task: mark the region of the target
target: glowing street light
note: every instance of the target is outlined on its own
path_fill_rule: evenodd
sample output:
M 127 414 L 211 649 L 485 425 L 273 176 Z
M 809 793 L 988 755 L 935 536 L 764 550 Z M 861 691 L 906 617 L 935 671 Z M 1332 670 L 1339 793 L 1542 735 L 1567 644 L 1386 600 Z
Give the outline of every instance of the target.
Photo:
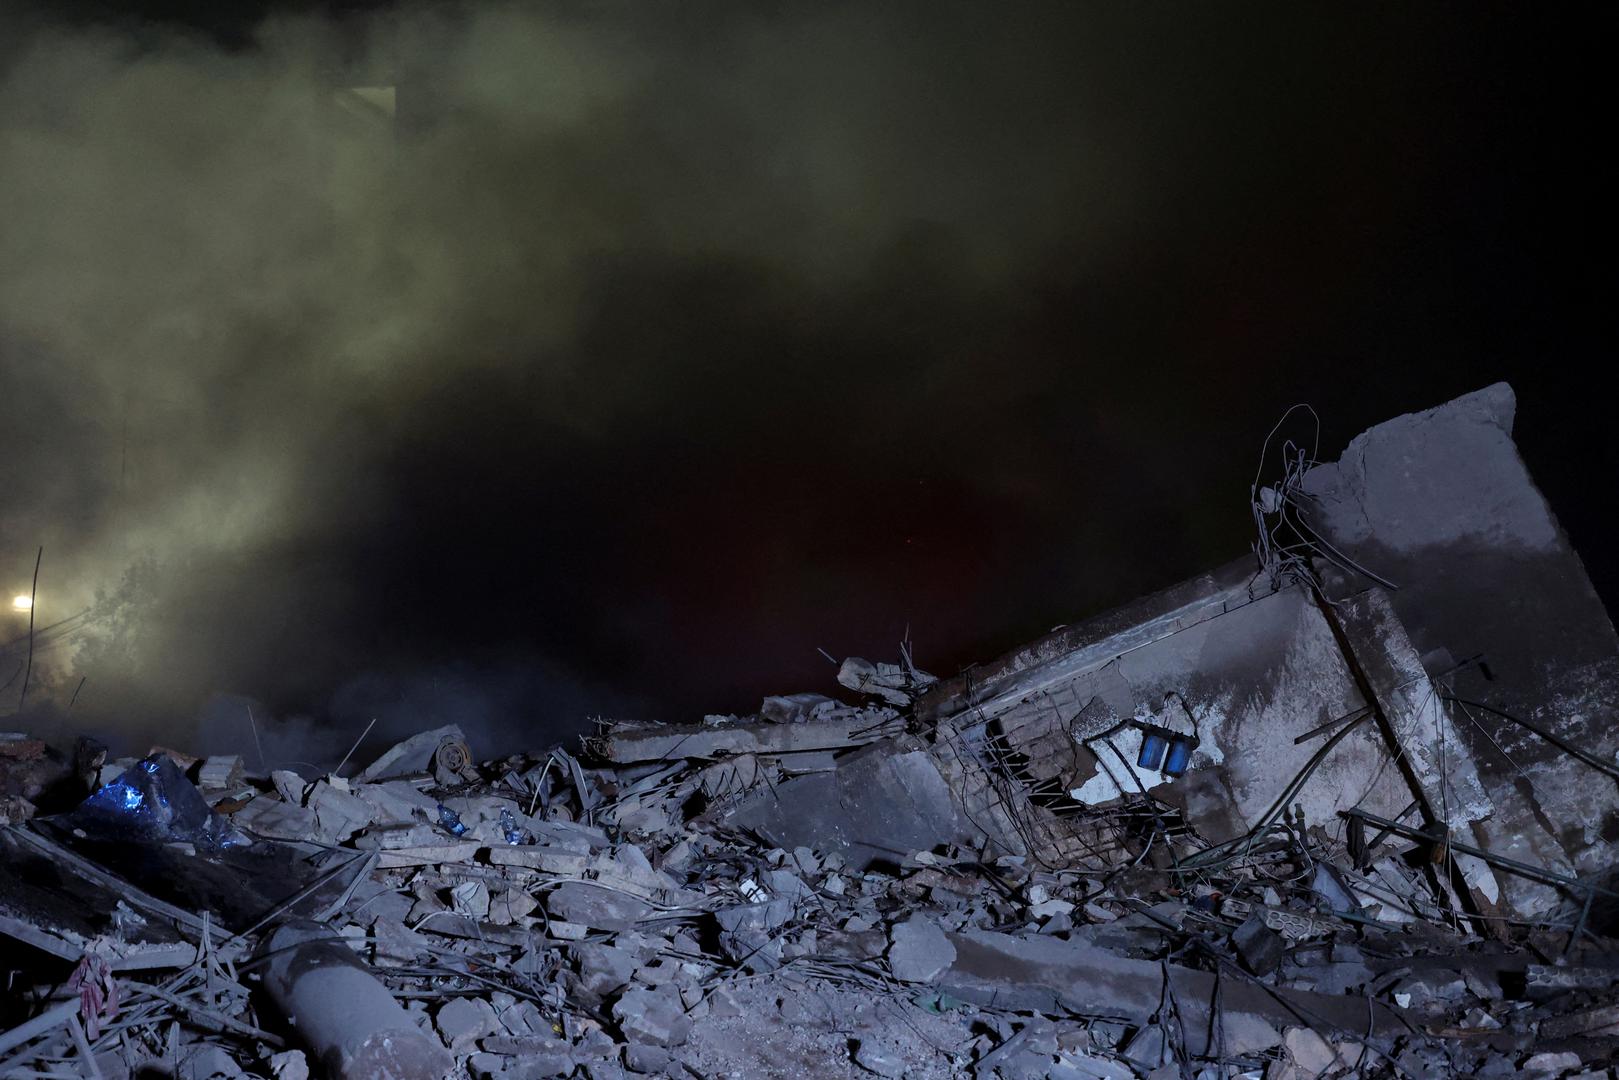
M 12 601 L 12 607 L 18 611 L 29 611 L 33 606 L 33 598 L 27 595 L 16 595 Z

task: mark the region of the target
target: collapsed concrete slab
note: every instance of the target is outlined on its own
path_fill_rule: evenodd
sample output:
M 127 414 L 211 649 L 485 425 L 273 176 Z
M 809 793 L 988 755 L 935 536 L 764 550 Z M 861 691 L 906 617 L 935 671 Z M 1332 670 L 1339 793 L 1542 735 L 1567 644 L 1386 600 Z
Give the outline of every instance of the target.
M 1315 541 L 1317 570 L 1238 563 L 1053 634 L 933 687 L 916 711 L 940 735 L 935 753 L 966 814 L 1009 848 L 1058 866 L 1095 847 L 1081 824 L 1087 808 L 1142 796 L 1173 806 L 1207 838 L 1226 841 L 1266 827 L 1286 813 L 1325 827 L 1353 806 L 1387 819 L 1412 817 L 1464 840 L 1446 862 L 1467 905 L 1487 915 L 1533 916 L 1582 887 L 1551 888 L 1547 876 L 1511 873 L 1509 860 L 1547 870 L 1551 880 L 1606 873 L 1619 853 L 1619 724 L 1619 638 L 1511 441 L 1512 391 L 1501 384 L 1419 415 L 1388 422 L 1355 439 L 1339 463 L 1310 469 L 1298 489 L 1262 489 L 1270 513 L 1295 514 Z M 1153 739 L 1182 751 L 1182 763 L 1170 769 Z M 1492 864 L 1460 852 L 1471 845 L 1503 857 Z
M 809 847 L 841 853 L 853 869 L 862 869 L 876 861 L 900 862 L 913 852 L 930 850 L 940 845 L 971 842 L 973 834 L 970 824 L 958 813 L 952 793 L 933 758 L 922 749 L 889 742 L 851 755 L 835 771 L 806 775 L 759 791 L 723 817 L 727 824 L 753 829 L 781 848 Z
M 1188 1053 L 1200 1056 L 1248 1055 L 1278 1045 L 1284 1027 L 1298 1023 L 1377 1046 L 1408 1030 L 1408 1022 L 1388 1006 L 1330 995 L 1276 989 L 1228 974 L 1219 981 L 1213 973 L 1123 956 L 1082 943 L 975 931 L 949 935 L 955 958 L 937 977 L 938 986 L 958 998 L 997 1008 L 1117 1019 L 1140 1025 L 1157 1018 L 1175 1027 L 1175 1037 Z
M 1319 465 L 1304 476 L 1305 518 L 1330 544 L 1398 586 L 1388 602 L 1445 698 L 1461 742 L 1477 766 L 1495 813 L 1482 828 L 1481 845 L 1513 858 L 1567 874 L 1606 873 L 1619 857 L 1619 794 L 1612 777 L 1507 716 L 1520 718 L 1612 766 L 1619 742 L 1619 638 L 1578 557 L 1524 464 L 1512 439 L 1516 400 L 1508 384 L 1499 383 L 1430 410 L 1382 423 L 1353 439 L 1337 463 Z M 1551 889 L 1516 877 L 1505 884 L 1508 902 L 1521 913 L 1541 910 L 1556 899 Z M 1354 574 L 1329 573 L 1325 585 L 1335 598 L 1365 586 Z
M 620 764 L 678 759 L 757 754 L 782 755 L 862 746 L 894 731 L 894 714 L 845 709 L 838 715 L 808 723 L 778 723 L 770 722 L 716 726 L 621 727 L 592 741 L 592 748 L 604 759 Z
M 921 703 L 942 736 L 939 757 L 958 766 L 963 812 L 981 823 L 1003 816 L 1024 818 L 999 830 L 1002 837 L 1028 838 L 1027 819 L 1043 813 L 1051 833 L 1075 829 L 1087 808 L 1141 795 L 1175 807 L 1209 840 L 1226 841 L 1263 829 L 1287 812 L 1314 823 L 1336 823 L 1338 814 L 1356 805 L 1393 818 L 1415 799 L 1439 808 L 1453 827 L 1464 827 L 1492 812 L 1470 757 L 1427 684 L 1418 657 L 1375 590 L 1325 606 L 1300 584 L 1274 589 L 1249 565 L 1236 565 L 1134 606 L 1135 623 L 1117 613 L 1060 631 L 968 676 L 947 682 Z M 1182 775 L 1141 763 L 1144 737 L 1155 730 L 1196 742 Z M 993 782 L 995 775 L 1015 777 L 1032 807 L 1010 812 L 1006 784 Z M 1498 893 L 1487 867 L 1469 866 L 1486 895 Z M 1048 845 L 1041 859 L 1058 864 L 1068 855 Z M 1432 748 L 1449 745 L 1450 751 L 1440 771 Z M 959 769 L 962 758 L 974 759 L 983 769 Z

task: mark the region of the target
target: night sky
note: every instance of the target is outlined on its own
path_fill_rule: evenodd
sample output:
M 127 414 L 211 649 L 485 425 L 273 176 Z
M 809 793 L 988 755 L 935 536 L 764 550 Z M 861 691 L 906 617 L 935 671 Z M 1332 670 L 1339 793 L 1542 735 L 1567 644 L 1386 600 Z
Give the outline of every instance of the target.
M 854 4 L 524 5 L 538 47 L 484 19 L 506 8 L 278 7 L 55 5 L 49 10 L 0 5 L 19 32 L 2 53 L 0 190 L 19 229 L 0 221 L 0 578 L 9 597 L 45 545 L 41 590 L 63 573 L 93 609 L 77 637 L 48 653 L 34 725 L 185 733 L 227 693 L 349 737 L 382 709 L 395 730 L 461 718 L 504 747 L 545 744 L 595 713 L 676 721 L 753 708 L 763 694 L 833 688 L 826 653 L 893 660 L 908 632 L 920 666 L 940 674 L 1244 554 L 1251 540 L 1247 494 L 1265 431 L 1296 400 L 1319 411 L 1324 458 L 1369 425 L 1507 378 L 1519 392 L 1518 443 L 1612 611 L 1619 592 L 1607 523 L 1618 462 L 1606 417 L 1614 269 L 1605 56 L 1614 22 L 1540 5 L 1128 5 Z M 399 144 L 381 181 L 389 216 L 349 222 L 280 168 L 274 139 L 236 141 L 261 120 L 248 86 L 314 55 L 312 85 L 389 59 L 399 79 Z M 370 34 L 421 18 L 452 29 L 378 52 Z M 167 339 L 169 308 L 193 328 L 178 352 Z M 355 235 L 391 249 L 354 269 Z

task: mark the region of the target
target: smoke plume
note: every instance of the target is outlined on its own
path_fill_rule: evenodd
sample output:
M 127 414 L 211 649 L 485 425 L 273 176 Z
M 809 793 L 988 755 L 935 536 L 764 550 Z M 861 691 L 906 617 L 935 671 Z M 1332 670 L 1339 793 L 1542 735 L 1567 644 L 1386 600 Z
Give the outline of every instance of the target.
M 496 749 L 541 743 L 605 712 L 679 719 L 749 706 L 761 691 L 823 686 L 830 670 L 816 650 L 889 656 L 910 631 L 922 663 L 947 667 L 1244 551 L 1244 484 L 1263 418 L 1321 385 L 1299 356 L 1368 339 L 1342 313 L 1388 287 L 1387 246 L 1492 134 L 1457 106 L 1456 72 L 1491 60 L 1489 47 L 1454 58 L 1443 32 L 1390 13 L 1378 24 L 1272 12 L 1257 22 L 1207 9 L 824 5 L 491 4 L 378 10 L 365 18 L 269 17 L 236 43 L 184 28 L 17 15 L 0 79 L 0 585 L 16 594 L 43 546 L 27 724 L 246 748 L 237 705 L 289 717 L 334 757 L 374 715 L 384 733 L 460 718 Z M 1339 441 L 1365 423 L 1492 380 L 1486 371 L 1437 374 L 1403 395 L 1342 388 Z M 0 684 L 27 655 L 25 616 L 0 616 Z M 1456 158 L 1403 155 L 1438 131 L 1455 140 Z

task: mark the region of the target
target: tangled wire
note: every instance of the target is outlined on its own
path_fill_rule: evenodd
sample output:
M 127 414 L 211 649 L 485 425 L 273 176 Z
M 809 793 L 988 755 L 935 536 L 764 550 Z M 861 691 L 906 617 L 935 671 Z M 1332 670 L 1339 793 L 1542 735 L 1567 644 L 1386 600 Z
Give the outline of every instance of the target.
M 1306 475 L 1318 465 L 1320 418 L 1311 405 L 1300 402 L 1288 408 L 1265 439 L 1250 492 L 1250 502 L 1257 535 L 1253 549 L 1259 564 L 1259 573 L 1268 576 L 1273 591 L 1299 584 L 1321 594 L 1321 583 L 1313 558 L 1318 556 L 1348 572 L 1362 575 L 1391 590 L 1399 587 L 1359 565 L 1328 542 L 1309 523 L 1305 513 L 1317 499 L 1303 488 Z M 1281 447 L 1282 465 L 1280 481 L 1266 485 L 1261 484 L 1270 443 L 1294 412 L 1301 409 L 1309 413 L 1316 427 L 1309 452 L 1291 439 L 1285 439 Z

